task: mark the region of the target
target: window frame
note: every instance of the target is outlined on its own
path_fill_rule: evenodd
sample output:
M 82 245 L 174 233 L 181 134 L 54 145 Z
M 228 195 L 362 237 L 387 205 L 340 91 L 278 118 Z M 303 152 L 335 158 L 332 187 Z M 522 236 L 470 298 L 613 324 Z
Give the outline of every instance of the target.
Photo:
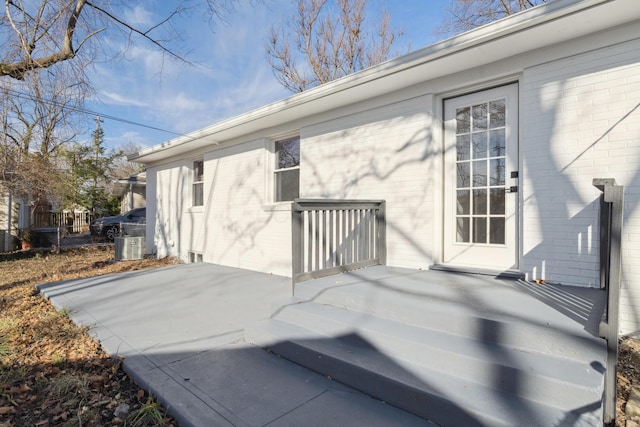
M 270 201 L 275 204 L 285 204 L 290 203 L 295 199 L 300 197 L 300 190 L 301 148 L 301 139 L 299 134 L 293 134 L 288 136 L 275 139 L 271 141 L 271 149 L 272 157 L 270 162 L 271 166 L 270 175 Z M 279 176 L 282 177 L 286 172 L 298 171 L 297 178 L 297 195 L 290 199 L 285 199 L 279 200 L 278 192 Z M 291 142 L 296 140 L 298 145 L 297 150 L 297 164 L 289 167 L 280 167 L 280 161 L 278 149 L 278 144 L 283 143 Z
M 191 191 L 192 189 L 191 206 L 194 207 L 202 207 L 204 204 L 204 160 L 202 159 L 192 160 L 191 170 L 192 182 Z M 198 175 L 198 169 L 200 173 L 198 177 Z M 198 168 L 198 164 L 201 166 Z

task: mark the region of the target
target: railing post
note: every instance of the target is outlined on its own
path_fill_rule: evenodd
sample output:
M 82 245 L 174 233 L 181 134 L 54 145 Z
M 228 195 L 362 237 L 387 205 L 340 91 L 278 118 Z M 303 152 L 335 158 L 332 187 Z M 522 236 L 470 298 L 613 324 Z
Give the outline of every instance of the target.
M 600 227 L 605 229 L 599 236 L 606 237 L 607 241 L 600 241 L 600 245 L 607 245 L 603 252 L 601 248 L 601 278 L 604 278 L 607 295 L 607 308 L 606 319 L 600 325 L 599 335 L 607 340 L 607 362 L 605 384 L 603 417 L 605 426 L 611 426 L 615 425 L 616 405 L 616 386 L 618 347 L 619 321 L 619 301 L 622 275 L 621 252 L 623 223 L 624 197 L 624 187 L 616 185 L 615 179 L 593 179 L 593 185 L 603 192 L 601 208 Z
M 386 240 L 386 201 L 382 201 L 379 208 L 377 218 L 377 229 L 378 237 L 377 235 L 378 253 L 379 261 L 381 265 L 386 265 L 387 261 Z
M 291 208 L 292 216 L 292 296 L 294 293 L 295 284 L 299 275 L 303 273 L 304 265 L 304 251 L 303 253 L 304 237 L 303 232 L 304 220 L 303 216 L 304 212 L 296 201 L 294 201 Z

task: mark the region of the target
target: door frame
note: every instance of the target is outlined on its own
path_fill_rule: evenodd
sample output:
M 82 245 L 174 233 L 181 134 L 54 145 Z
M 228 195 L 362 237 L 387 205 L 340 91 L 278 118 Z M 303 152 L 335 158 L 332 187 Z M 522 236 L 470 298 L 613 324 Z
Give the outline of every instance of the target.
M 434 242 L 434 259 L 435 265 L 445 265 L 451 269 L 458 269 L 458 265 L 450 265 L 445 263 L 445 230 L 446 164 L 446 135 L 445 104 L 448 100 L 513 85 L 515 89 L 515 101 L 518 108 L 517 117 L 517 130 L 516 135 L 518 142 L 518 149 L 513 163 L 519 172 L 519 177 L 517 181 L 518 191 L 514 196 L 515 233 L 514 238 L 514 264 L 510 271 L 520 271 L 523 264 L 523 248 L 522 244 L 523 232 L 523 196 L 522 187 L 524 180 L 522 167 L 523 163 L 521 155 L 522 129 L 522 109 L 520 93 L 520 79 L 518 75 L 511 75 L 490 83 L 479 84 L 456 90 L 442 93 L 434 97 L 433 110 L 437 119 L 433 129 L 439 140 L 441 160 L 434 171 L 434 176 L 440 184 L 437 189 L 437 196 L 434 200 L 434 211 L 439 217 L 434 223 L 435 228 L 434 234 L 440 242 Z M 492 272 L 498 271 L 489 267 L 488 270 Z M 477 269 L 474 265 L 469 268 Z M 463 265 L 459 267 L 465 269 Z

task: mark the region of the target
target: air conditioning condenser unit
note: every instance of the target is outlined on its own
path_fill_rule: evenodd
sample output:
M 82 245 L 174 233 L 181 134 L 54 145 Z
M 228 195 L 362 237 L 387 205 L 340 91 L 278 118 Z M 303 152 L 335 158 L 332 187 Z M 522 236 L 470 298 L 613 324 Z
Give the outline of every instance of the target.
M 144 252 L 143 249 L 143 237 L 135 237 L 127 236 L 125 237 L 117 237 L 114 239 L 115 249 L 115 258 L 117 261 L 124 260 L 130 260 L 143 259 Z

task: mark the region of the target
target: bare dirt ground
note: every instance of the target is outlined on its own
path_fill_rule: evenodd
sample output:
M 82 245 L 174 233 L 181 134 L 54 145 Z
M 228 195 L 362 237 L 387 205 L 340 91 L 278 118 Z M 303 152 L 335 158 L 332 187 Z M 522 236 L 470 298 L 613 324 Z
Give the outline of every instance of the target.
M 631 427 L 640 426 L 640 417 L 634 416 L 628 416 L 626 412 L 626 407 L 632 388 L 640 389 L 640 341 L 636 339 L 627 338 L 620 340 L 618 364 L 617 384 L 616 427 Z

